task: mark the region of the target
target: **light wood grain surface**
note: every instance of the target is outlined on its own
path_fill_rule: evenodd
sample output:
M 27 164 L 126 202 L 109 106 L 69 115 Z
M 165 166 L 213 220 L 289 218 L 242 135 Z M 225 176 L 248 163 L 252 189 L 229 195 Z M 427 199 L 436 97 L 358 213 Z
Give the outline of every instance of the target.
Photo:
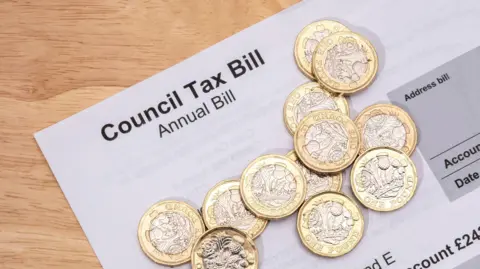
M 80 0 L 0 1 L 0 269 L 37 268 L 101 268 L 86 238 L 33 138 L 33 133 L 76 113 L 152 75 L 169 67 L 247 27 L 292 5 L 299 0 L 126 0 Z

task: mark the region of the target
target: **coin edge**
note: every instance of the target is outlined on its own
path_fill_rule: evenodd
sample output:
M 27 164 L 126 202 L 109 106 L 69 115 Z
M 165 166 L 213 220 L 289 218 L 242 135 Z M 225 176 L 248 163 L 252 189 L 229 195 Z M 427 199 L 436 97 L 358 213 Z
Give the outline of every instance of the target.
M 349 253 L 355 249 L 362 240 L 364 236 L 365 230 L 365 219 L 360 207 L 353 199 L 349 197 L 345 194 L 341 192 L 324 192 L 313 196 L 307 201 L 302 205 L 298 212 L 297 219 L 297 233 L 299 236 L 303 245 L 310 251 L 315 254 L 323 257 L 334 258 L 343 256 Z M 328 194 L 333 194 L 342 196 L 352 203 L 357 209 L 359 213 L 362 223 L 361 228 L 361 235 L 359 239 L 353 246 L 350 250 L 346 252 L 339 255 L 323 255 L 313 250 L 305 243 L 300 231 L 302 212 L 307 205 L 311 201 L 318 196 L 325 195 Z

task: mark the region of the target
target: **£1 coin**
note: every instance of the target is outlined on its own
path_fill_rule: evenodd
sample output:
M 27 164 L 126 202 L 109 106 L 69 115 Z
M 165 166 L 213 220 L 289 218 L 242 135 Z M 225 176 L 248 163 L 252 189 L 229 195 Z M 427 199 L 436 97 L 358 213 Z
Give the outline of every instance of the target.
M 312 70 L 312 58 L 315 50 L 320 41 L 324 38 L 334 33 L 342 31 L 350 31 L 347 27 L 340 23 L 335 21 L 329 20 L 320 20 L 312 23 L 303 28 L 296 38 L 294 49 L 294 54 L 296 62 L 299 68 L 305 75 L 311 79 L 314 79 L 315 77 Z
M 226 180 L 220 182 L 211 189 L 207 194 L 204 200 L 202 208 L 202 215 L 207 228 L 210 229 L 221 226 L 234 227 L 246 233 L 253 239 L 263 232 L 269 221 L 267 220 L 259 218 L 252 214 L 245 206 L 241 198 L 240 191 L 240 180 Z
M 326 110 L 322 110 L 311 113 L 302 120 L 295 134 L 294 141 L 295 152 L 304 165 L 317 172 L 324 173 L 332 173 L 339 172 L 343 170 L 353 163 L 358 154 L 360 137 L 357 129 L 353 121 L 348 116 L 336 111 Z
M 376 104 L 366 108 L 356 117 L 355 122 L 360 132 L 361 136 L 360 153 L 362 153 L 371 148 L 378 147 L 390 147 L 402 151 L 408 155 L 412 155 L 417 143 L 417 132 L 415 124 L 407 112 L 397 106 L 389 104 Z
M 353 165 L 351 172 L 351 184 L 353 192 L 359 201 L 365 206 L 376 211 L 394 211 L 404 206 L 414 195 L 417 185 L 417 177 L 415 165 L 411 159 L 404 153 L 395 149 L 389 148 L 373 148 L 360 155 Z
M 366 88 L 372 83 L 376 75 L 378 68 L 378 58 L 374 47 L 369 41 L 360 35 L 352 32 L 338 32 L 322 39 L 315 50 L 313 58 L 313 67 L 314 73 L 319 83 L 328 90 L 335 93 L 344 94 L 351 94 Z
M 341 193 L 331 192 L 325 192 L 314 196 L 310 199 L 306 201 L 299 211 L 297 219 L 297 230 L 302 242 L 309 250 L 318 255 L 328 257 L 336 257 L 344 255 L 354 249 L 360 241 L 363 236 L 364 230 L 364 221 L 363 216 L 358 206 L 349 198 Z
M 156 263 L 169 266 L 176 266 L 188 262 L 191 258 L 191 253 L 195 243 L 205 230 L 204 224 L 200 215 L 193 207 L 184 202 L 170 200 L 166 200 L 153 205 L 144 215 L 141 219 L 138 229 L 138 239 L 142 249 L 146 255 Z
M 302 172 L 298 166 L 292 161 L 284 156 L 278 155 L 264 155 L 251 162 L 243 172 L 241 177 L 240 188 L 242 199 L 249 210 L 259 217 L 267 219 L 279 219 L 293 214 L 301 205 L 305 199 L 306 191 L 306 182 Z
M 349 114 L 349 108 L 348 103 L 345 97 L 333 94 L 321 88 L 319 84 L 315 82 L 310 82 L 301 85 L 292 91 L 287 98 L 284 107 L 284 121 L 287 128 L 291 134 L 294 134 L 298 125 L 303 118 L 313 111 L 322 110 L 333 110 L 341 112 L 348 116 Z
M 193 269 L 235 268 L 250 269 L 256 269 L 259 267 L 258 263 L 258 252 L 253 240 L 240 230 L 230 227 L 217 227 L 205 232 L 197 241 L 192 251 L 191 264 Z
M 311 170 L 304 165 L 303 165 L 294 151 L 290 151 L 286 156 L 297 164 L 302 171 L 304 176 L 306 180 L 307 187 L 306 200 L 319 193 L 329 191 L 340 191 L 342 184 L 342 172 L 326 174 L 322 173 L 318 173 Z

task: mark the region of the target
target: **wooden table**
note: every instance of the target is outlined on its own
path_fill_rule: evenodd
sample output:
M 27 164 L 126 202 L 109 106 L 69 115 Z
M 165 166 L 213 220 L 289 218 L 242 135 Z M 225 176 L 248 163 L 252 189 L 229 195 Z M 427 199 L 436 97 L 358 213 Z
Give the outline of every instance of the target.
M 101 267 L 38 147 L 33 137 L 33 133 L 74 114 L 146 78 L 175 64 L 249 26 L 293 4 L 299 0 L 168 0 L 157 1 L 143 0 L 53 0 L 31 1 L 0 1 L 0 269 L 46 268 L 97 268 Z

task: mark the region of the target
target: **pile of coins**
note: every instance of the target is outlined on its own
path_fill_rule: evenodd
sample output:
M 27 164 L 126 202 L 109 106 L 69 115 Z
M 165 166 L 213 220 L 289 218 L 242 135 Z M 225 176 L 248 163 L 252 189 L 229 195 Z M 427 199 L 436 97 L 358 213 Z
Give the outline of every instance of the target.
M 417 183 L 416 168 L 410 157 L 417 143 L 417 133 L 415 125 L 407 113 L 399 107 L 388 104 L 378 104 L 366 108 L 353 121 L 349 116 L 349 107 L 345 96 L 367 88 L 374 80 L 378 67 L 378 58 L 373 45 L 366 39 L 338 22 L 324 20 L 310 24 L 301 31 L 296 40 L 294 53 L 296 61 L 301 71 L 313 81 L 299 86 L 287 97 L 284 108 L 284 119 L 287 129 L 294 136 L 293 150 L 284 156 L 275 154 L 261 156 L 250 163 L 243 172 L 239 180 L 226 180 L 217 184 L 207 193 L 200 211 L 184 202 L 171 200 L 158 202 L 148 210 L 140 221 L 138 236 L 143 251 L 154 261 L 160 264 L 174 266 L 191 261 L 192 268 L 199 269 L 228 268 L 258 268 L 258 253 L 253 240 L 263 232 L 269 221 L 284 218 L 298 211 L 297 230 L 302 243 L 313 253 L 326 257 L 337 257 L 347 253 L 357 246 L 364 233 L 364 222 L 362 212 L 354 200 L 341 192 L 343 171 L 351 166 L 350 180 L 353 192 L 357 200 L 366 207 L 376 211 L 392 211 L 403 207 L 414 195 Z

